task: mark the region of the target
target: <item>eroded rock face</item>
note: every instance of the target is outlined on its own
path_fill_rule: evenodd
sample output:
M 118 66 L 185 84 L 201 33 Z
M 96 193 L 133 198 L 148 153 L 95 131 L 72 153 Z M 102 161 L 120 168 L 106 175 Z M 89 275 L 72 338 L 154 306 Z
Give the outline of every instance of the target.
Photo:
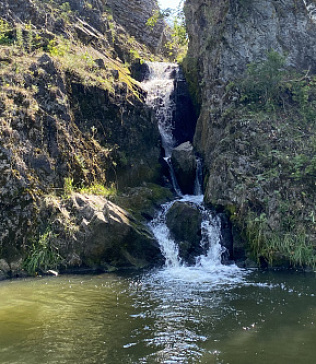
M 157 23 L 152 27 L 146 25 L 149 18 L 154 15 L 155 12 L 159 11 L 159 7 L 156 0 L 122 0 L 118 1 L 114 0 L 107 0 L 107 4 L 111 7 L 115 20 L 126 28 L 131 35 L 144 44 L 148 45 L 155 53 L 161 51 L 166 39 L 165 31 L 166 25 L 162 19 L 158 19 Z
M 136 186 L 146 181 L 157 181 L 160 177 L 160 149 L 158 128 L 152 119 L 151 111 L 143 103 L 144 93 L 137 85 L 131 93 L 131 86 L 122 81 L 122 63 L 116 59 L 118 51 L 123 61 L 130 59 L 130 47 L 126 44 L 127 32 L 116 22 L 114 33 L 110 27 L 114 22 L 104 0 L 89 2 L 69 0 L 68 22 L 63 20 L 61 4 L 66 2 L 57 0 L 49 4 L 41 1 L 22 0 L 6 1 L 0 2 L 0 18 L 5 20 L 11 29 L 7 37 L 15 37 L 14 26 L 32 23 L 33 36 L 39 39 L 35 53 L 22 50 L 14 44 L 0 47 L 1 72 L 0 121 L 0 255 L 10 263 L 24 256 L 31 245 L 28 240 L 38 235 L 37 217 L 40 203 L 45 195 L 55 191 L 62 192 L 66 178 L 70 179 L 73 187 L 86 186 L 96 183 L 111 185 L 115 183 L 117 187 Z M 72 38 L 74 48 L 83 43 L 86 47 L 85 56 L 91 51 L 91 63 L 87 74 L 81 66 L 70 69 L 65 67 L 63 56 L 59 61 L 46 50 L 49 42 L 60 42 Z M 90 79 L 104 70 L 100 85 Z M 73 61 L 79 60 L 73 52 L 69 57 Z M 19 72 L 12 67 L 13 59 Z M 148 49 L 142 44 L 141 49 Z M 134 82 L 128 78 L 127 82 Z
M 299 70 L 307 70 L 316 71 L 315 30 L 315 21 L 312 7 L 316 5 L 312 1 L 294 0 L 279 1 L 275 0 L 245 1 L 241 0 L 221 1 L 215 0 L 208 2 L 188 0 L 186 4 L 186 13 L 190 38 L 190 56 L 197 58 L 206 48 L 208 49 L 201 61 L 200 65 L 202 72 L 208 72 L 209 78 L 214 80 L 225 81 L 237 78 L 246 70 L 246 66 L 250 62 L 266 59 L 267 51 L 273 49 L 287 56 L 287 64 Z
M 201 214 L 197 206 L 188 202 L 175 202 L 166 215 L 166 223 L 172 235 L 179 247 L 179 256 L 185 261 L 190 264 L 194 264 L 196 257 L 202 254 L 203 251 L 200 245 L 201 235 L 201 223 L 202 219 Z
M 240 0 L 225 1 L 214 0 L 207 2 L 200 0 L 186 0 L 187 24 L 190 38 L 188 61 L 192 86 L 200 96 L 201 111 L 198 121 L 193 145 L 202 155 L 209 175 L 205 191 L 206 201 L 229 213 L 238 242 L 235 252 L 237 258 L 244 259 L 242 248 L 247 240 L 248 247 L 265 260 L 271 259 L 293 261 L 293 256 L 275 247 L 271 248 L 271 243 L 280 238 L 283 243 L 289 235 L 298 237 L 292 248 L 300 244 L 299 239 L 302 235 L 312 257 L 315 252 L 315 228 L 309 216 L 313 214 L 316 198 L 312 174 L 305 173 L 303 169 L 293 162 L 293 157 L 301 159 L 308 155 L 309 160 L 303 167 L 314 171 L 311 161 L 314 155 L 313 142 L 316 134 L 302 120 L 296 104 L 292 100 L 282 106 L 276 105 L 274 112 L 264 111 L 265 115 L 260 114 L 260 105 L 256 105 L 253 109 L 242 103 L 239 85 L 245 74 L 249 63 L 265 62 L 269 51 L 273 50 L 285 58 L 285 69 L 298 71 L 303 79 L 308 69 L 311 77 L 316 74 L 316 44 L 315 1 L 271 0 L 246 1 Z M 309 95 L 309 104 L 314 101 L 314 90 Z M 296 127 L 302 134 L 296 139 Z M 304 140 L 303 148 L 296 140 Z M 313 257 L 308 261 L 313 263 Z M 313 123 L 313 117 L 309 123 Z
M 65 269 L 82 267 L 106 270 L 128 268 L 142 268 L 160 264 L 163 259 L 159 248 L 151 233 L 145 226 L 138 222 L 126 211 L 105 198 L 98 196 L 74 193 L 67 201 L 60 202 L 55 199 L 47 200 L 43 208 L 41 218 L 44 222 L 47 217 L 50 221 L 52 230 L 56 236 L 56 240 L 52 243 L 57 246 L 63 259 L 62 264 Z
M 245 1 L 241 0 L 225 1 L 214 0 L 207 3 L 202 1 L 188 0 L 185 7 L 190 44 L 187 58 L 190 65 L 190 72 L 195 74 L 196 94 L 200 88 L 202 112 L 198 121 L 196 133 L 196 148 L 210 155 L 208 151 L 219 138 L 219 132 L 210 125 L 215 124 L 228 105 L 235 105 L 236 95 L 227 91 L 227 84 L 241 78 L 246 70 L 249 63 L 266 60 L 268 51 L 274 50 L 286 57 L 287 66 L 298 71 L 308 70 L 312 73 L 316 73 L 316 49 L 315 45 L 316 31 L 316 23 L 313 10 L 314 2 L 301 0 L 289 0 L 283 1 L 275 0 Z M 220 121 L 217 129 L 221 128 Z
M 177 180 L 182 193 L 187 194 L 194 194 L 194 184 L 196 175 L 196 171 L 197 165 L 196 158 L 192 144 L 190 142 L 186 142 L 181 144 L 173 150 L 172 155 L 172 162 Z

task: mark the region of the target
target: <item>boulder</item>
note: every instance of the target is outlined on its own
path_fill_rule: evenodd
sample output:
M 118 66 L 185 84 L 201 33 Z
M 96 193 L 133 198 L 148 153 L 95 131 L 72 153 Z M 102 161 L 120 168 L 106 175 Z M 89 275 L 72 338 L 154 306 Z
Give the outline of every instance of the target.
M 228 217 L 225 213 L 220 213 L 219 216 L 221 220 L 221 244 L 226 250 L 224 254 L 222 256 L 222 261 L 224 264 L 229 262 L 233 260 L 234 256 L 234 248 L 232 232 L 232 227 Z
M 184 202 L 176 201 L 169 210 L 166 215 L 166 223 L 170 231 L 172 238 L 175 240 L 179 247 L 179 256 L 185 261 L 190 264 L 194 264 L 196 257 L 202 254 L 202 249 L 200 245 L 201 235 L 201 225 L 202 217 L 200 212 L 196 205 L 188 202 Z
M 155 265 L 161 263 L 163 258 L 158 245 L 153 236 L 146 226 L 135 220 L 132 215 L 112 202 L 101 196 L 73 193 L 66 202 L 50 201 L 46 206 L 46 211 L 50 216 L 52 230 L 57 238 L 55 243 L 58 247 L 60 254 L 64 259 L 63 263 L 66 269 L 78 267 L 107 270 L 130 268 L 138 269 Z
M 194 194 L 194 184 L 196 176 L 196 172 L 197 164 L 192 144 L 190 142 L 186 142 L 181 144 L 173 150 L 172 157 L 172 162 L 174 169 L 175 174 L 181 191 L 185 194 Z

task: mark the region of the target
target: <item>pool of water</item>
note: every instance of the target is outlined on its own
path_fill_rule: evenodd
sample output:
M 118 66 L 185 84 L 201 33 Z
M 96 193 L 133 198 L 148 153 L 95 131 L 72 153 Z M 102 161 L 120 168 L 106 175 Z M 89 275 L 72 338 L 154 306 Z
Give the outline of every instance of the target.
M 243 272 L 232 269 L 226 272 L 203 274 L 199 270 L 179 267 L 177 271 L 167 269 L 137 274 L 105 274 L 93 276 L 62 276 L 0 282 L 0 364 L 71 363 L 221 363 L 242 364 L 279 363 L 314 363 L 316 350 L 316 279 L 313 273 L 306 274 L 294 272 Z

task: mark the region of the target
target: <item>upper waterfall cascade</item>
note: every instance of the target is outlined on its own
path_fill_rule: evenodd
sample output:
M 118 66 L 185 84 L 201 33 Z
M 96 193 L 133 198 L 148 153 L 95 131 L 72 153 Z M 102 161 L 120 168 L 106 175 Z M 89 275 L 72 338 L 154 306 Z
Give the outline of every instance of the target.
M 194 267 L 190 267 L 191 270 L 205 271 L 224 270 L 232 272 L 239 268 L 233 266 L 226 266 L 222 265 L 222 255 L 226 249 L 221 244 L 221 219 L 215 214 L 204 206 L 203 202 L 202 185 L 202 167 L 200 159 L 197 157 L 197 164 L 196 177 L 194 183 L 194 191 L 195 195 L 183 195 L 178 185 L 171 161 L 172 152 L 176 145 L 176 141 L 173 134 L 174 126 L 174 119 L 176 104 L 174 100 L 175 86 L 175 81 L 179 73 L 179 69 L 177 65 L 172 63 L 164 63 L 155 62 L 147 64 L 149 70 L 146 78 L 142 84 L 147 93 L 146 103 L 153 108 L 161 136 L 162 144 L 165 154 L 165 160 L 169 167 L 170 177 L 177 197 L 174 201 L 164 204 L 155 219 L 151 222 L 150 226 L 159 244 L 166 261 L 165 265 L 167 269 L 179 271 L 183 273 L 183 269 L 188 268 L 186 263 L 180 257 L 179 252 L 179 248 L 174 240 L 172 239 L 170 231 L 166 223 L 166 214 L 176 201 L 193 204 L 197 207 L 202 217 L 201 230 L 201 237 L 200 244 L 204 251 L 204 254 L 196 257 Z

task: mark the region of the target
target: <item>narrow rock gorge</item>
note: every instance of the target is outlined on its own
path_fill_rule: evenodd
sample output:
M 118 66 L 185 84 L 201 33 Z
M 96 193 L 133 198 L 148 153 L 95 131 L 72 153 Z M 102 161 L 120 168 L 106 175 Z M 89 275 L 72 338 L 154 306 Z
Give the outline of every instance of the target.
M 186 0 L 184 7 L 189 42 L 187 54 L 179 66 L 171 62 L 164 75 L 172 87 L 169 95 L 156 94 L 152 101 L 147 81 L 153 66 L 164 67 L 175 58 L 175 34 L 160 15 L 156 0 L 95 0 L 75 1 L 3 0 L 0 5 L 0 277 L 42 273 L 53 267 L 61 271 L 94 270 L 109 271 L 128 268 L 146 268 L 163 262 L 163 256 L 148 223 L 156 219 L 159 207 L 177 196 L 190 195 L 185 203 L 175 203 L 163 218 L 180 249 L 178 259 L 193 264 L 203 251 L 199 241 L 216 229 L 220 259 L 229 263 L 234 259 L 241 267 L 315 267 L 316 139 L 316 37 L 315 2 L 304 0 L 222 0 Z M 160 135 L 163 128 L 157 122 L 157 109 L 164 113 L 168 104 L 176 106 L 169 113 L 172 120 L 166 140 Z M 201 227 L 203 214 L 214 217 L 214 221 L 206 220 L 207 235 Z M 147 20 L 156 13 L 157 17 L 150 26 Z M 219 245 L 226 246 L 226 255 L 221 254 Z

